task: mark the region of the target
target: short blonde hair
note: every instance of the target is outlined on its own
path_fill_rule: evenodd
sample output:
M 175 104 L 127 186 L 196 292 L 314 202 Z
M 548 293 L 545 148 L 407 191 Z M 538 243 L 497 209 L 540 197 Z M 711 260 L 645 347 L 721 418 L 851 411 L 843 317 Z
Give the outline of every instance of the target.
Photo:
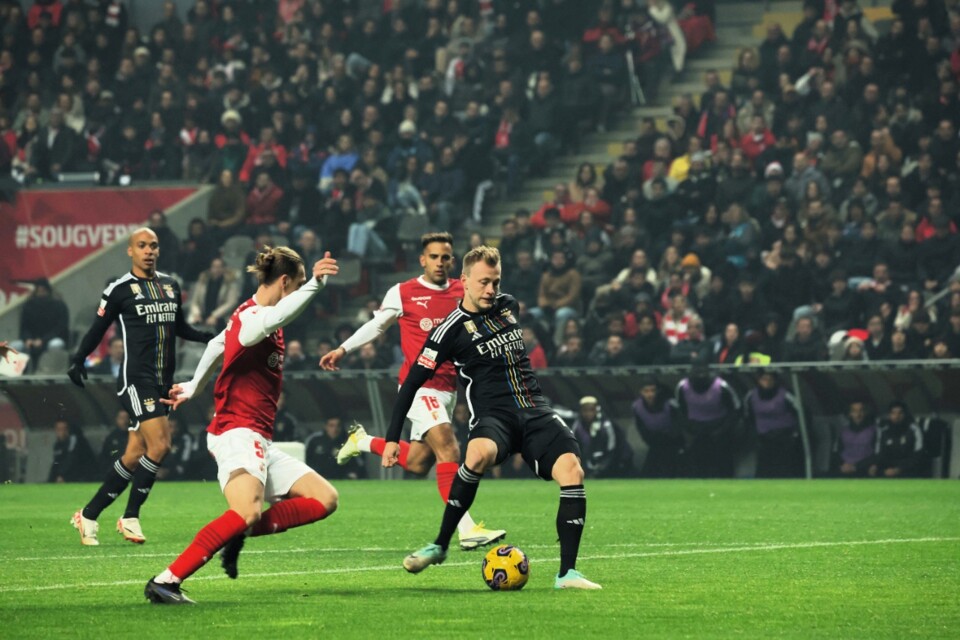
M 497 267 L 500 263 L 500 254 L 497 248 L 481 245 L 469 251 L 463 258 L 463 272 L 468 273 L 473 265 L 481 261 L 491 267 Z

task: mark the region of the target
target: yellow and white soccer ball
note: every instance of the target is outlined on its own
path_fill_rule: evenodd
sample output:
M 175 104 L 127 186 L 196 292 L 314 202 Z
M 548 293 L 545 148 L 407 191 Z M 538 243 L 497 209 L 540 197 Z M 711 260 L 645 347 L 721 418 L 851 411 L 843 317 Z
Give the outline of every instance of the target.
M 529 579 L 529 560 L 523 551 L 513 545 L 502 545 L 490 550 L 486 555 L 482 564 L 482 576 L 487 585 L 492 589 L 498 591 L 519 590 L 523 588 Z

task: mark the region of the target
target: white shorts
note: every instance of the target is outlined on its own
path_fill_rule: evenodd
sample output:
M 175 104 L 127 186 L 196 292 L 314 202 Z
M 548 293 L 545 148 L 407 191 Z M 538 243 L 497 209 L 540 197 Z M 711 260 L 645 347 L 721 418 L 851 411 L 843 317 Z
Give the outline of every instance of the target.
M 243 469 L 263 483 L 265 500 L 273 501 L 286 495 L 297 480 L 314 471 L 310 467 L 273 446 L 269 440 L 252 429 L 240 428 L 229 430 L 219 435 L 207 433 L 207 445 L 218 466 L 218 480 L 223 491 L 234 471 Z
M 451 422 L 451 416 L 456 405 L 457 397 L 456 392 L 431 389 L 420 387 L 406 417 L 412 422 L 410 441 L 421 441 L 426 432 L 438 425 Z

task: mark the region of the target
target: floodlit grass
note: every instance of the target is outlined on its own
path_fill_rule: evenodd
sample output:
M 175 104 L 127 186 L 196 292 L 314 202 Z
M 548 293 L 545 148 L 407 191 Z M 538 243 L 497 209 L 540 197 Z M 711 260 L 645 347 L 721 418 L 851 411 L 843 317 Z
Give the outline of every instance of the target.
M 279 535 L 249 540 L 241 557 L 239 580 L 227 580 L 215 559 L 186 583 L 196 607 L 162 607 L 148 604 L 142 596 L 143 584 L 173 560 L 200 527 L 226 508 L 216 483 L 158 484 L 142 514 L 147 545 L 126 544 L 112 529 L 126 496 L 102 515 L 100 547 L 82 548 L 68 519 L 93 494 L 93 485 L 0 486 L 0 638 L 125 637 L 135 638 L 438 638 L 442 637 L 629 638 L 783 637 L 804 638 L 960 638 L 960 483 L 953 481 L 596 481 L 587 483 L 588 516 L 578 568 L 605 588 L 597 592 L 555 592 L 552 587 L 559 557 L 554 524 L 558 488 L 540 481 L 484 481 L 473 510 L 475 517 L 509 530 L 507 541 L 522 548 L 531 559 L 532 578 L 523 592 L 497 593 L 486 588 L 480 576 L 481 553 L 452 550 L 445 565 L 411 576 L 399 566 L 404 555 L 434 538 L 442 510 L 433 482 L 340 482 L 341 507 L 329 520 Z

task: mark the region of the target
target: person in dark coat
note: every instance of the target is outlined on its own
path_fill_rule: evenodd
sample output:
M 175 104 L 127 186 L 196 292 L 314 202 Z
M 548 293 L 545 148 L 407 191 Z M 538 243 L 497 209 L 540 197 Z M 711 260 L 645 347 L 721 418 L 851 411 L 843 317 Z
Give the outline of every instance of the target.
M 48 476 L 48 482 L 54 483 L 77 482 L 84 482 L 93 479 L 96 473 L 96 458 L 83 432 L 78 426 L 72 425 L 64 418 L 60 418 L 55 422 L 54 429 L 56 438 L 53 450 L 53 461 Z
M 343 421 L 340 417 L 332 416 L 325 421 L 323 430 L 310 435 L 305 442 L 306 454 L 306 464 L 328 479 L 364 479 L 368 476 L 363 457 L 354 457 L 342 466 L 338 464 L 336 458 L 337 452 L 347 437 L 343 427 Z

